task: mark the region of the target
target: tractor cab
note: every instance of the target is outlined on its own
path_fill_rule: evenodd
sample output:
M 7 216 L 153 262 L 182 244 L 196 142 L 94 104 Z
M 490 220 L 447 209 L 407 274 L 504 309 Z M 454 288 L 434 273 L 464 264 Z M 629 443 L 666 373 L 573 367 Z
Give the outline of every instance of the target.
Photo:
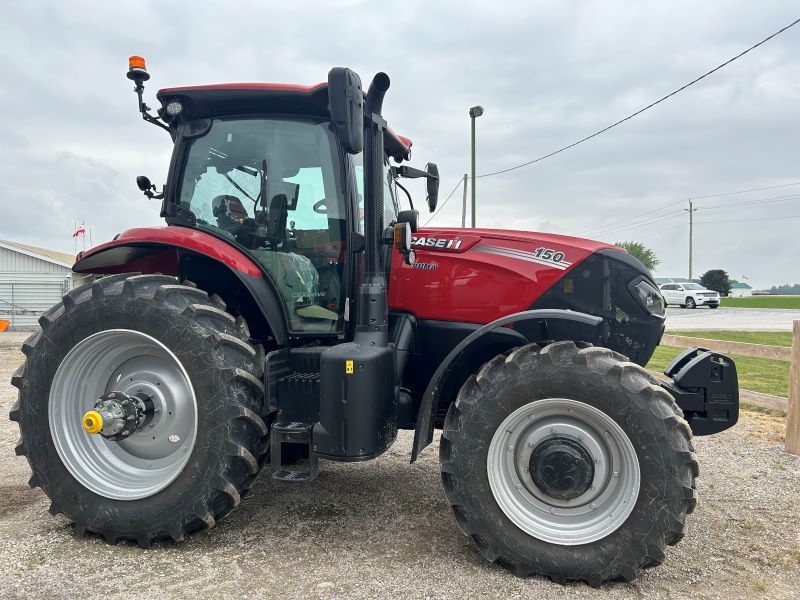
M 356 265 L 349 250 L 363 245 L 363 161 L 361 153 L 345 152 L 329 113 L 329 91 L 327 83 L 309 87 L 268 84 L 228 84 L 164 89 L 157 96 L 163 108 L 158 112 L 166 121 L 176 143 L 161 213 L 170 225 L 193 227 L 229 242 L 254 260 L 274 283 L 286 314 L 289 332 L 305 334 L 340 334 L 345 330 L 346 302 L 353 297 Z M 398 221 L 398 207 L 388 163 L 390 157 L 399 162 L 409 157 L 411 143 L 387 129 L 384 133 L 387 167 L 384 171 L 383 221 L 386 226 Z

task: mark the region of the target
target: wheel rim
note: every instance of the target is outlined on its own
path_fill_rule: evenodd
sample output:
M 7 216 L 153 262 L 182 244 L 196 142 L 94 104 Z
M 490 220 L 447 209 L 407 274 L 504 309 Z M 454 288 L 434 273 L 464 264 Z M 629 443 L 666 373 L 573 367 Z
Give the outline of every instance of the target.
M 187 373 L 178 359 L 166 346 L 149 335 L 132 330 L 117 329 L 100 332 L 87 337 L 71 349 L 57 370 L 50 389 L 48 417 L 53 442 L 64 465 L 79 482 L 91 491 L 111 499 L 134 500 L 148 497 L 167 487 L 185 468 L 194 446 L 197 430 L 197 406 L 195 394 Z M 120 391 L 128 394 L 145 393 L 151 397 L 155 406 L 154 418 L 140 430 L 120 441 L 111 441 L 99 435 L 88 434 L 82 427 L 81 416 L 92 408 L 99 397 L 112 391 Z
M 609 416 L 595 407 L 570 399 L 552 398 L 535 401 L 516 410 L 505 419 L 493 435 L 487 458 L 488 480 L 494 497 L 504 514 L 523 531 L 540 540 L 561 545 L 580 545 L 602 539 L 620 527 L 627 519 L 635 505 L 640 485 L 640 467 L 633 445 L 621 427 Z M 553 489 L 544 489 L 533 480 L 542 478 L 529 470 L 534 464 L 548 466 L 547 462 L 539 463 L 548 451 L 551 457 L 568 455 L 579 460 L 586 455 L 593 461 L 591 471 L 582 465 L 571 492 L 561 497 L 552 497 Z M 561 449 L 553 450 L 554 441 L 564 440 Z M 580 477 L 589 477 L 587 485 Z

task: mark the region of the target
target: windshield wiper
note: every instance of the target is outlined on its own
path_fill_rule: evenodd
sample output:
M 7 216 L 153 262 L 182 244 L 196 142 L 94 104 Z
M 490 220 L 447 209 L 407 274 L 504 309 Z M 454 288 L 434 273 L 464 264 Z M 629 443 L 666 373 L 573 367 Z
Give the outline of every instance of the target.
M 267 163 L 266 159 L 262 159 L 261 167 L 261 186 L 259 196 L 259 198 L 264 206 L 266 202 L 267 190 Z
M 239 185 L 226 173 L 222 174 L 235 188 L 241 192 L 246 196 L 253 202 L 257 202 L 257 199 L 253 198 L 250 194 Z M 239 167 L 236 168 L 239 169 Z

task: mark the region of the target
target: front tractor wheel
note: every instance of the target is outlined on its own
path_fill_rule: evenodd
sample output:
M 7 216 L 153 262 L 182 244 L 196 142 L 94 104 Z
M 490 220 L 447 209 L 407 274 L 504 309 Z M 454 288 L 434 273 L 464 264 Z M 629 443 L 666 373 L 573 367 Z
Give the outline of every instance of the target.
M 111 543 L 130 538 L 143 547 L 162 537 L 180 540 L 188 533 L 209 527 L 234 508 L 255 479 L 267 441 L 267 426 L 262 417 L 263 389 L 261 381 L 264 350 L 250 342 L 246 323 L 229 315 L 222 300 L 190 285 L 179 285 L 176 278 L 158 275 L 109 276 L 72 292 L 39 320 L 42 328 L 23 344 L 26 360 L 11 382 L 19 388 L 19 398 L 9 417 L 19 423 L 21 438 L 16 452 L 26 456 L 33 472 L 30 486 L 40 486 L 52 501 L 50 513 L 65 513 L 80 534 L 91 530 Z
M 694 480 L 698 473 L 689 428 L 671 396 L 643 369 L 606 348 L 579 348 L 572 342 L 556 342 L 541 349 L 533 344 L 492 360 L 466 382 L 448 413 L 439 448 L 444 489 L 460 527 L 475 543 L 483 555 L 519 575 L 542 574 L 556 581 L 583 580 L 595 587 L 614 577 L 633 581 L 639 569 L 663 561 L 665 547 L 682 539 L 686 514 L 695 507 Z

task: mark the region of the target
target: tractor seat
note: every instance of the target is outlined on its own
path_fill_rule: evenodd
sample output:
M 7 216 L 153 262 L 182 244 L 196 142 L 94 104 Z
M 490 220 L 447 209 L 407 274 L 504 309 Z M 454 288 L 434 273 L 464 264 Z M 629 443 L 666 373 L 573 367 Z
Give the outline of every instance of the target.
M 326 294 L 320 292 L 320 277 L 312 262 L 305 256 L 291 252 L 281 252 L 266 250 L 253 250 L 252 253 L 259 262 L 269 273 L 278 288 L 279 294 L 288 314 L 290 330 L 327 333 L 336 331 L 339 315 L 324 306 Z

